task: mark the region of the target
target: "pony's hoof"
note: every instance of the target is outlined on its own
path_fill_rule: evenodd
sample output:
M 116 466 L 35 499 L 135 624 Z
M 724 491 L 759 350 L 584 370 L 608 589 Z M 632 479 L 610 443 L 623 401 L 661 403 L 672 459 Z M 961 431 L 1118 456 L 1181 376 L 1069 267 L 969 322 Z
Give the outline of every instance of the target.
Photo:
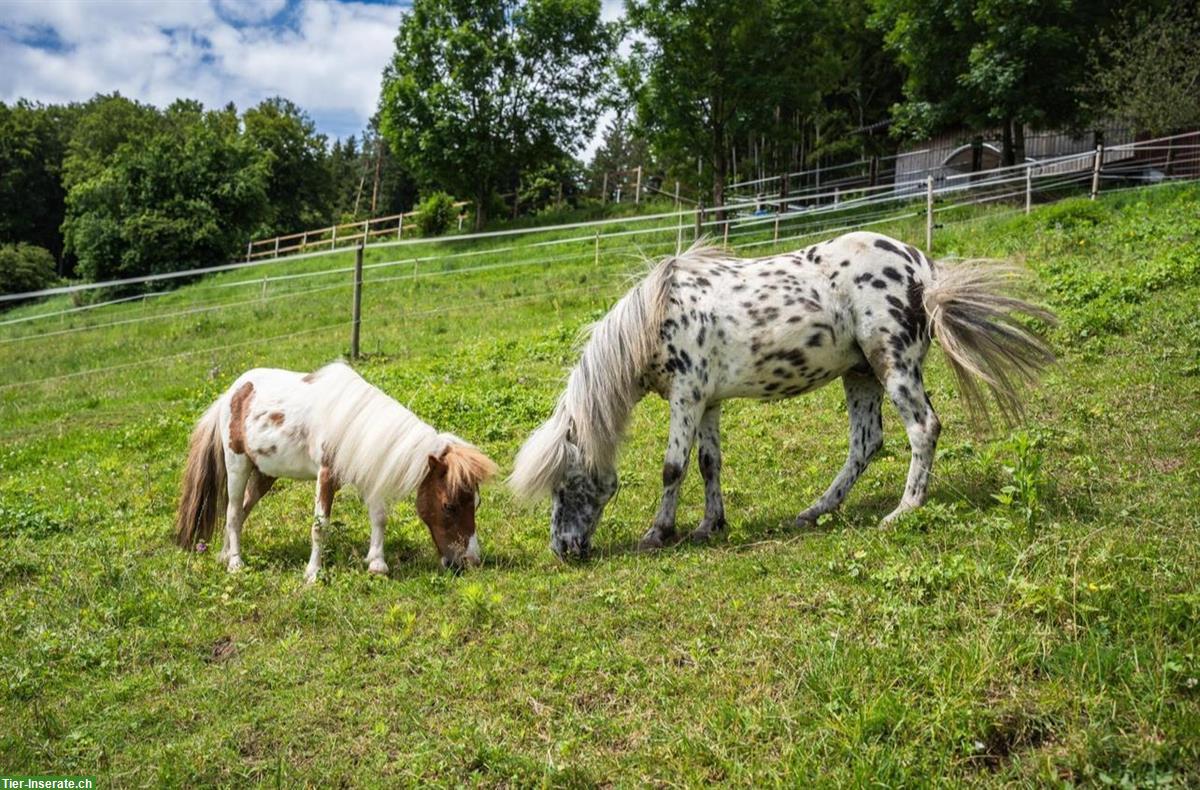
M 389 568 L 385 561 L 378 559 L 373 561 L 369 564 L 368 571 L 371 573 L 377 575 L 386 576 L 389 572 Z
M 316 583 L 318 579 L 318 570 L 308 569 L 304 575 L 305 584 L 312 585 Z
M 228 573 L 237 573 L 241 571 L 245 568 L 245 565 L 239 556 L 235 556 L 228 559 L 227 564 L 227 569 Z
M 808 529 L 817 526 L 818 522 L 818 516 L 806 513 L 802 513 L 795 519 L 795 528 L 800 529 Z
M 652 552 L 663 549 L 668 545 L 667 542 L 671 536 L 670 534 L 665 535 L 657 530 L 652 530 L 642 537 L 637 546 L 638 552 Z
M 713 524 L 703 523 L 690 534 L 690 540 L 694 543 L 701 544 L 706 543 L 716 537 L 725 530 L 725 522 L 721 521 Z

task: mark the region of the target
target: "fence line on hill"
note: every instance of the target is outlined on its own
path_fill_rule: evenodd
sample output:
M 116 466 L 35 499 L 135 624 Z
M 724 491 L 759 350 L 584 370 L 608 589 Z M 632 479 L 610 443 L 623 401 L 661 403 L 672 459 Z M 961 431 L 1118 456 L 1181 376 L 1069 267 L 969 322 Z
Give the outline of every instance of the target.
M 1136 166 L 1128 162 L 1106 173 L 1102 147 L 1092 154 L 1094 166 L 1090 171 L 1035 173 L 1032 165 L 1020 171 L 935 189 L 927 180 L 928 193 L 944 202 L 927 201 L 923 207 L 909 195 L 878 195 L 810 208 L 797 208 L 780 199 L 775 214 L 717 216 L 707 221 L 703 208 L 642 217 L 468 235 L 420 242 L 474 241 L 482 237 L 502 239 L 518 234 L 582 228 L 595 231 L 589 234 L 486 249 L 424 255 L 314 271 L 198 286 L 208 290 L 263 285 L 263 295 L 252 299 L 232 299 L 210 304 L 193 303 L 179 310 L 0 339 L 0 345 L 71 335 L 94 330 L 176 318 L 350 288 L 356 283 L 349 281 L 266 294 L 266 284 L 357 272 L 360 286 L 431 277 L 448 277 L 502 269 L 552 265 L 569 261 L 594 264 L 586 272 L 619 264 L 610 258 L 620 252 L 681 249 L 685 229 L 689 241 L 709 231 L 721 234 L 721 243 L 729 249 L 744 250 L 787 243 L 821 235 L 926 217 L 928 227 L 965 222 L 1030 211 L 1033 197 L 1052 198 L 1068 188 L 1090 185 L 1093 199 L 1102 181 L 1168 183 L 1200 177 L 1187 169 L 1200 159 L 1200 147 L 1150 145 L 1152 156 Z M 122 364 L 91 368 L 1 384 L 0 391 L 115 371 L 258 343 L 268 343 L 353 325 L 353 319 L 250 341 L 190 350 Z M 571 244 L 580 245 L 575 251 L 530 259 L 438 269 L 428 265 L 535 248 L 549 248 Z M 946 220 L 946 213 L 1003 200 L 1019 203 L 1022 196 L 1025 203 L 1003 212 Z M 1173 157 L 1183 150 L 1187 156 L 1172 161 L 1186 168 L 1169 177 L 1155 170 L 1159 151 L 1168 150 Z M 675 223 L 601 233 L 603 225 L 635 223 L 640 219 L 675 219 Z M 479 309 L 513 300 L 505 299 L 438 308 L 420 313 L 401 313 L 401 317 L 448 312 L 458 309 Z M 516 297 L 523 301 L 573 292 L 580 289 L 553 289 L 547 292 Z M 412 267 L 411 273 L 361 278 L 362 271 L 383 273 L 398 267 Z M 618 239 L 628 243 L 602 249 L 608 260 L 601 265 L 601 241 Z M 20 319 L 76 314 L 74 308 Z M 111 305 L 143 299 L 146 295 L 110 300 Z M 357 252 L 395 246 L 386 244 L 356 247 Z M 1146 154 L 1133 143 L 1122 148 Z M 761 233 L 769 233 L 768 238 L 744 240 Z M 660 234 L 662 239 L 637 239 L 651 234 Z M 235 270 L 244 266 L 230 266 L 222 270 Z M 684 217 L 696 220 L 685 225 Z M 279 261 L 296 261 L 296 256 Z
M 447 244 L 538 233 L 589 228 L 597 229 L 596 234 L 539 242 L 521 247 L 584 242 L 616 236 L 658 232 L 664 228 L 602 233 L 598 229 L 604 226 L 673 219 L 680 221 L 689 216 L 700 218 L 700 227 L 739 223 L 728 218 L 705 221 L 705 214 L 727 215 L 740 207 L 728 205 L 719 209 L 691 208 L 648 215 L 475 233 L 441 237 L 409 239 L 358 245 L 370 250 L 399 246 Z M 882 203 L 912 200 L 912 194 L 898 194 L 930 183 L 928 178 L 843 192 L 836 189 L 755 201 L 761 207 L 776 206 L 781 219 L 802 214 L 813 215 Z M 0 302 L 66 294 L 209 274 L 346 253 L 348 249 L 332 249 L 263 260 L 244 261 L 93 283 L 81 283 L 16 294 L 0 295 Z M 1102 145 L 1094 152 L 1070 154 L 1050 159 L 986 171 L 949 177 L 945 180 L 971 178 L 964 183 L 945 184 L 932 188 L 935 200 L 956 192 L 975 190 L 1006 182 L 1029 181 L 1031 174 L 1062 165 L 1091 158 L 1099 165 L 1106 153 Z M 1146 141 L 1145 150 L 1166 150 L 1169 155 L 1183 146 L 1162 146 L 1153 144 L 1196 136 L 1185 134 Z M 1164 157 L 1168 164 L 1183 165 L 1200 161 L 1199 151 L 1185 158 Z M 1130 143 L 1108 148 L 1107 152 L 1141 152 L 1143 143 Z M 814 201 L 833 199 L 833 205 L 790 207 L 790 203 L 800 199 Z M 1 322 L 0 326 L 35 319 L 41 316 L 28 316 Z M 1129 174 L 1134 165 L 1124 165 L 1115 172 Z M 997 178 L 993 174 L 1006 171 L 1021 173 Z M 882 193 L 889 190 L 894 193 L 866 197 L 867 191 Z M 844 195 L 864 192 L 864 197 L 846 199 Z M 1138 166 L 1145 169 L 1155 162 L 1144 159 Z M 71 309 L 81 313 L 86 306 Z M 473 254 L 489 254 L 485 249 Z M 247 281 L 257 285 L 261 280 Z M 47 316 L 65 312 L 41 314 Z

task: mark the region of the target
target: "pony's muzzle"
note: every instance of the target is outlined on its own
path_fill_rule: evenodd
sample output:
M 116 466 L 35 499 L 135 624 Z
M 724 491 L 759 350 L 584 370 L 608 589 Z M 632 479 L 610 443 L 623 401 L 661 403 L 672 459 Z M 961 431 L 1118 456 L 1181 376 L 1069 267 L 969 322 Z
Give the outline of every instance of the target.
M 559 559 L 565 562 L 576 561 L 586 561 L 590 555 L 590 541 L 581 537 L 564 538 L 560 537 L 553 537 L 550 543 L 550 549 Z
M 481 565 L 482 561 L 478 539 L 472 535 L 465 549 L 453 557 L 442 556 L 442 567 L 458 571 L 468 567 L 477 567 Z

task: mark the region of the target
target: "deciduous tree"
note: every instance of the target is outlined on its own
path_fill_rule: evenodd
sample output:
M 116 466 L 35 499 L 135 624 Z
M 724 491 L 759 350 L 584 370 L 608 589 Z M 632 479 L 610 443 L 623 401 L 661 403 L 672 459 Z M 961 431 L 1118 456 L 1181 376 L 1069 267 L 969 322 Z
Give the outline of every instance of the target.
M 614 29 L 600 20 L 600 0 L 416 0 L 400 26 L 394 56 L 384 73 L 381 107 L 381 129 L 393 152 L 426 183 L 472 199 L 477 229 L 485 222 L 490 195 L 502 184 L 515 186 L 521 172 L 538 168 L 564 151 L 575 151 L 594 127 L 614 45 Z

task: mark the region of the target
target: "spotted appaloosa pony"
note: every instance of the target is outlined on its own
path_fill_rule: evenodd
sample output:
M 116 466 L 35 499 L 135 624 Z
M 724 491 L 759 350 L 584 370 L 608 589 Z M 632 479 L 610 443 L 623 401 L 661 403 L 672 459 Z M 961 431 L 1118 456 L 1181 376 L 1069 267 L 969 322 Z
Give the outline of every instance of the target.
M 911 446 L 911 461 L 903 497 L 886 522 L 924 503 L 940 424 L 923 386 L 923 363 L 932 337 L 937 336 L 973 415 L 987 417 L 980 382 L 992 391 L 1006 418 L 1020 414 L 1019 383 L 1032 380 L 1054 357 L 1041 340 L 1013 319 L 1021 314 L 1052 323 L 1053 314 L 1004 293 L 1015 270 L 995 261 L 933 262 L 917 249 L 879 234 L 856 232 L 794 252 L 756 260 L 741 260 L 704 246 L 661 262 L 595 326 L 551 417 L 523 444 L 509 482 L 518 497 L 529 500 L 552 494 L 551 549 L 561 557 L 586 556 L 602 510 L 617 488 L 615 456 L 631 410 L 646 392 L 655 391 L 670 403 L 669 441 L 663 468 L 663 497 L 653 524 L 641 541 L 642 548 L 659 548 L 674 534 L 677 499 L 693 444 L 699 440 L 699 465 L 705 485 L 705 516 L 692 538 L 704 541 L 726 525 L 719 479 L 721 464 L 719 425 L 721 402 L 730 398 L 781 399 L 809 392 L 841 377 L 851 426 L 848 459 L 826 492 L 798 516 L 798 524 L 810 524 L 839 505 L 882 443 L 881 409 L 885 392 L 899 412 Z
M 177 542 L 187 549 L 210 537 L 222 507 L 226 508 L 225 540 L 219 557 L 232 573 L 242 568 L 240 537 L 245 517 L 279 477 L 317 481 L 311 555 L 304 578 L 315 582 L 320 568 L 322 533 L 328 523 L 335 491 L 343 484 L 355 485 L 369 510 L 372 527 L 367 563 L 372 573 L 387 574 L 383 535 L 392 503 L 417 489 L 416 511 L 429 528 L 445 567 L 481 562 L 475 522 L 479 486 L 495 474 L 497 466 L 479 450 L 450 434 L 439 432 L 365 380 L 345 364 L 335 363 L 309 374 L 273 369 L 256 369 L 246 372 L 204 413 L 192 436 L 176 523 Z

